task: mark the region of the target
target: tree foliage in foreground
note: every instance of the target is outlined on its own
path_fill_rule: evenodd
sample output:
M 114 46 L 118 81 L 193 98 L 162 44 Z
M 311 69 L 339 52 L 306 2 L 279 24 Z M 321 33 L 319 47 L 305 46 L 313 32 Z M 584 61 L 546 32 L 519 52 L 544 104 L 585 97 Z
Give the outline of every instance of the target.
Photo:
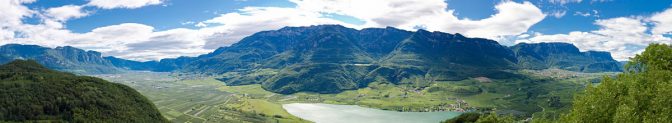
M 557 122 L 568 123 L 637 123 L 641 122 L 646 123 L 665 123 L 672 122 L 672 46 L 663 44 L 652 44 L 646 48 L 645 52 L 635 56 L 625 67 L 626 71 L 614 78 L 605 77 L 598 86 L 589 85 L 586 89 L 584 95 L 578 95 L 573 102 L 573 106 L 571 110 L 568 114 L 563 115 L 561 119 L 557 120 L 538 118 L 533 119 L 533 123 Z M 508 123 L 517 122 L 510 117 L 505 117 L 494 115 L 478 117 L 476 122 Z M 456 121 L 451 119 L 450 121 Z
M 497 112 L 492 112 L 489 114 L 482 114 L 474 112 L 470 112 L 459 115 L 458 117 L 456 117 L 442 122 L 445 123 L 511 123 L 516 122 L 515 117 L 511 115 L 502 115 L 495 113 Z
M 460 115 L 454 118 L 443 121 L 443 123 L 473 123 L 477 121 L 481 116 L 481 114 L 479 113 L 473 112 L 469 112 Z
M 607 122 L 642 122 L 649 123 L 672 122 L 672 46 L 661 44 L 651 44 L 645 51 L 631 60 L 626 67 L 626 71 L 615 78 L 606 78 L 596 87 L 588 86 L 584 95 L 580 95 L 574 100 L 572 111 L 560 120 L 567 122 L 582 122 L 593 123 L 598 122 L 602 123 Z
M 55 71 L 46 68 L 33 61 L 28 61 L 19 60 L 0 66 L 0 122 L 113 122 L 117 123 L 136 122 L 167 122 L 151 102 L 135 90 L 127 86 L 115 83 L 108 82 L 98 78 L 92 77 L 78 76 L 73 74 Z

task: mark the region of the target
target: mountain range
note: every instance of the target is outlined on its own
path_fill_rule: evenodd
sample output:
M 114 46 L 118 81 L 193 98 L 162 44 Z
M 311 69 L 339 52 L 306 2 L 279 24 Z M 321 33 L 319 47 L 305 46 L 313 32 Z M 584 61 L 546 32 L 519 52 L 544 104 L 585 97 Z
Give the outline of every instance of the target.
M 543 69 L 554 68 L 582 72 L 612 72 L 621 71 L 621 64 L 612 58 L 609 52 L 590 51 L 582 52 L 572 44 L 564 43 L 523 43 L 507 47 L 492 40 L 479 38 L 469 38 L 462 35 L 422 30 L 408 31 L 390 27 L 384 28 L 367 28 L 359 30 L 348 28 L 338 25 L 321 25 L 305 27 L 287 27 L 277 30 L 259 32 L 244 38 L 237 43 L 227 47 L 221 47 L 210 53 L 194 57 L 184 57 L 164 59 L 157 61 L 140 62 L 112 57 L 101 57 L 100 53 L 68 47 L 46 48 L 33 45 L 23 45 L 11 44 L 0 47 L 0 62 L 6 62 L 13 59 L 34 59 L 48 67 L 60 70 L 79 72 L 98 73 L 114 72 L 126 70 L 142 70 L 168 72 L 190 73 L 221 76 L 218 80 L 230 85 L 261 84 L 264 89 L 279 93 L 293 93 L 303 91 L 322 93 L 335 93 L 340 91 L 365 87 L 372 82 L 380 82 L 398 84 L 408 84 L 421 87 L 434 81 L 459 80 L 476 77 L 501 78 L 520 77 L 512 71 L 519 69 Z

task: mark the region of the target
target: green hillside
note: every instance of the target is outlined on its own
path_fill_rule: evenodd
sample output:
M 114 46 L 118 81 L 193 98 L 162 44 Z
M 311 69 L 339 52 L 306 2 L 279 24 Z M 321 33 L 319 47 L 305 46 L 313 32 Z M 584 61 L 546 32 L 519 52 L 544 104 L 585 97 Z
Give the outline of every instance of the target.
M 637 122 L 642 123 L 657 123 L 672 122 L 672 82 L 672 46 L 661 44 L 650 44 L 643 53 L 636 55 L 626 67 L 626 72 L 613 79 L 604 79 L 599 86 L 591 87 L 587 87 L 585 95 L 580 95 L 574 100 L 571 112 L 561 119 L 564 122 L 610 122 L 633 123 Z
M 672 47 L 664 44 L 650 44 L 643 53 L 635 56 L 626 66 L 624 72 L 615 77 L 604 77 L 598 85 L 590 85 L 586 87 L 585 92 L 577 94 L 568 111 L 564 111 L 561 117 L 533 117 L 531 122 L 536 123 L 543 123 L 547 122 L 560 123 L 665 123 L 672 122 L 672 95 Z M 454 119 L 447 120 L 446 123 L 459 122 L 473 122 L 490 123 L 494 122 L 503 123 L 514 123 L 523 119 L 514 120 L 517 117 L 494 115 L 497 113 L 491 113 L 482 117 L 478 114 L 465 114 Z
M 152 103 L 133 89 L 127 86 L 110 82 L 94 77 L 78 76 L 73 74 L 55 71 L 46 68 L 34 61 L 17 60 L 0 66 L 0 106 L 0 122 L 34 122 L 38 121 L 59 122 L 164 122 L 168 122 L 162 116 Z
M 452 34 L 441 32 L 431 32 L 424 30 L 408 31 L 392 28 L 370 28 L 358 30 L 337 25 L 321 25 L 305 27 L 286 27 L 278 30 L 264 31 L 256 33 L 243 39 L 239 42 L 228 47 L 222 47 L 211 53 L 196 57 L 176 71 L 186 74 L 213 76 L 225 76 L 218 79 L 229 85 L 261 84 L 263 88 L 269 91 L 284 94 L 290 94 L 300 92 L 334 93 L 365 88 L 372 82 L 391 83 L 397 85 L 411 85 L 418 88 L 428 87 L 432 82 L 441 81 L 456 81 L 479 77 L 484 77 L 496 79 L 517 79 L 525 76 L 513 72 L 522 69 L 545 69 L 554 68 L 582 72 L 613 72 L 620 71 L 619 63 L 613 59 L 609 53 L 591 51 L 581 52 L 574 45 L 565 43 L 554 43 L 524 44 L 508 47 L 501 45 L 495 41 L 487 39 L 466 37 L 460 34 Z

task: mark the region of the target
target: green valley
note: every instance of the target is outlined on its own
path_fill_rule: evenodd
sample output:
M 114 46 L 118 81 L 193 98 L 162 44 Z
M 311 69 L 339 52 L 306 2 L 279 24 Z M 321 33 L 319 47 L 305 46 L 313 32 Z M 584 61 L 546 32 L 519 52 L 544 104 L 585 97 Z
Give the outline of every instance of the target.
M 162 114 L 169 120 L 173 122 L 190 122 L 194 123 L 209 122 L 279 122 L 284 123 L 309 122 L 293 116 L 282 109 L 278 103 L 273 103 L 265 99 L 259 99 L 249 95 L 262 94 L 260 95 L 272 94 L 271 92 L 254 90 L 240 86 L 236 86 L 234 91 L 222 91 L 222 88 L 231 88 L 216 80 L 212 79 L 199 79 L 181 80 L 175 75 L 168 73 L 146 72 L 131 72 L 119 74 L 100 74 L 95 76 L 115 82 L 124 84 L 136 89 L 154 103 Z
M 305 27 L 287 27 L 276 30 L 258 32 L 228 47 L 222 47 L 210 53 L 194 57 L 183 57 L 141 62 L 111 57 L 102 57 L 100 53 L 68 47 L 47 48 L 38 46 L 13 44 L 0 47 L 0 52 L 7 54 L 0 57 L 8 60 L 25 58 L 39 60 L 47 64 L 50 68 L 94 76 L 133 87 L 153 102 L 164 117 L 173 122 L 311 122 L 292 115 L 282 108 L 284 104 L 299 103 L 319 103 L 353 105 L 398 112 L 483 112 L 496 111 L 521 117 L 533 117 L 556 118 L 571 107 L 574 95 L 593 83 L 597 84 L 605 76 L 612 76 L 621 71 L 621 64 L 613 59 L 609 52 L 581 51 L 575 46 L 567 43 L 522 43 L 512 46 L 504 46 L 492 40 L 427 30 L 407 31 L 391 27 L 358 29 L 349 28 L 339 25 L 317 25 Z M 33 53 L 28 50 L 36 50 L 41 52 Z M 93 69 L 86 66 L 101 66 Z M 71 51 L 81 55 L 70 55 Z M 380 42 L 387 46 L 378 46 Z
M 524 70 L 519 73 L 530 77 L 517 79 L 493 79 L 482 77 L 456 81 L 441 81 L 433 82 L 426 87 L 420 88 L 409 85 L 397 85 L 386 83 L 374 82 L 364 89 L 350 90 L 335 94 L 326 94 L 303 92 L 292 94 L 280 94 L 267 91 L 258 84 L 232 86 L 228 86 L 212 77 L 201 78 L 177 74 L 149 72 L 134 72 L 122 74 L 104 74 L 96 76 L 112 81 L 128 85 L 134 88 L 154 102 L 165 117 L 174 122 L 219 122 L 226 121 L 265 122 L 309 122 L 291 115 L 281 107 L 282 104 L 297 103 L 318 103 L 356 105 L 386 110 L 408 112 L 449 111 L 486 111 L 495 110 L 516 113 L 522 116 L 532 116 L 557 117 L 560 112 L 567 111 L 571 104 L 573 93 L 578 92 L 591 83 L 596 82 L 604 76 L 611 76 L 617 73 L 585 73 L 556 69 L 549 69 L 545 70 Z M 224 76 L 237 75 L 232 73 Z M 183 80 L 179 78 L 190 78 Z

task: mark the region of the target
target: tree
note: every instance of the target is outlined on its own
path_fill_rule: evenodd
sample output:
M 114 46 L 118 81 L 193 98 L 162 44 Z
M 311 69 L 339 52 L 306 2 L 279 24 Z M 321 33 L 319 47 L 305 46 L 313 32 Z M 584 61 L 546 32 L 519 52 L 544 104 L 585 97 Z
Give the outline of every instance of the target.
M 497 112 L 492 112 L 488 114 L 483 114 L 475 112 L 469 112 L 460 115 L 457 117 L 443 121 L 443 123 L 512 123 L 516 122 L 515 117 L 511 115 L 506 115 L 500 116 L 502 115 L 495 113 Z
M 464 113 L 455 118 L 449 119 L 443 122 L 444 123 L 473 123 L 477 121 L 481 116 L 481 114 L 476 112 L 467 112 L 469 113 Z
M 516 122 L 515 117 L 511 115 L 509 115 L 499 116 L 497 113 L 493 112 L 488 115 L 483 116 L 483 117 L 478 119 L 476 122 L 477 123 L 512 123 Z
M 74 74 L 56 71 L 48 69 L 34 61 L 17 60 L 0 66 L 0 122 L 110 122 L 115 123 L 138 122 L 148 123 L 159 122 L 168 122 L 150 101 L 132 88 L 121 84 L 109 82 L 98 78 L 83 76 L 78 76 Z
M 587 86 L 585 95 L 580 95 L 576 97 L 573 103 L 573 107 L 570 112 L 562 117 L 562 122 L 586 122 L 590 123 L 597 122 L 643 122 L 647 123 L 672 122 L 672 47 L 664 44 L 651 44 L 644 52 L 636 56 L 626 65 L 625 72 L 614 78 L 605 77 L 599 85 L 595 86 Z

